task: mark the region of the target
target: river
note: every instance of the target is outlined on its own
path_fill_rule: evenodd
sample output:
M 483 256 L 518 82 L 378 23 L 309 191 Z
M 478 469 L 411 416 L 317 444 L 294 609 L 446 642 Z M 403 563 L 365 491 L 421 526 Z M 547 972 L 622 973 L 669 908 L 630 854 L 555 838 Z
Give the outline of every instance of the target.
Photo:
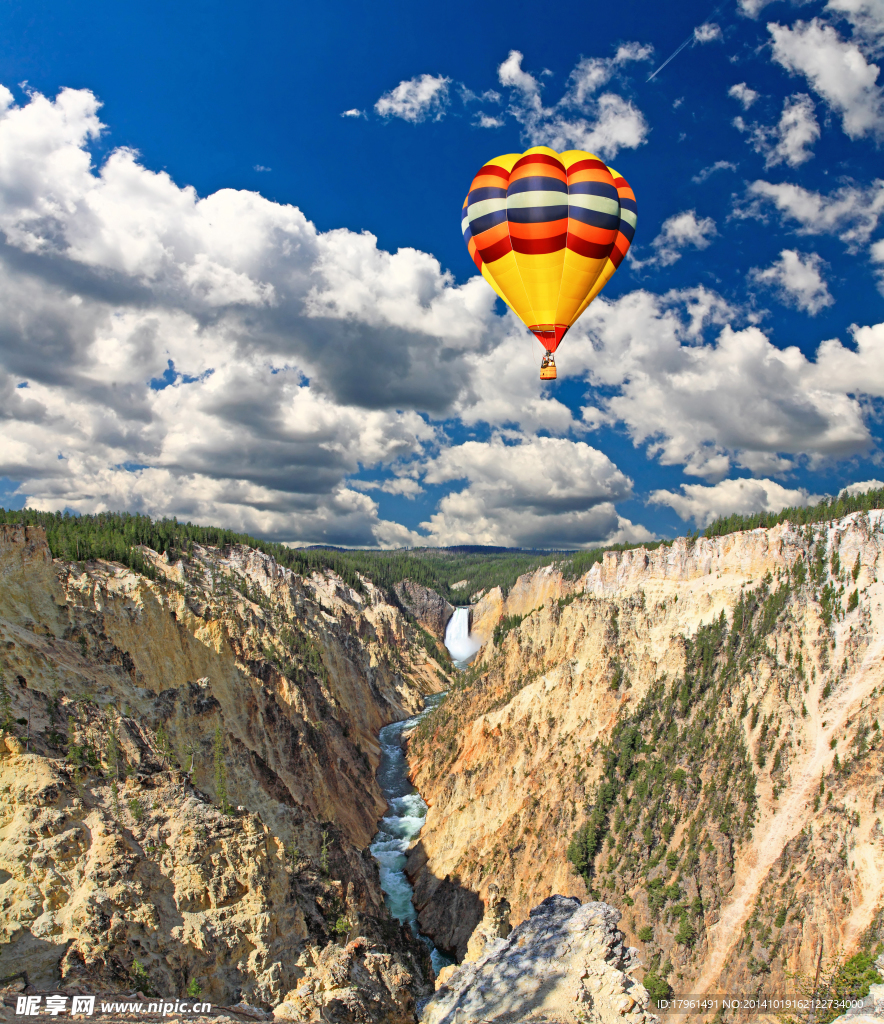
M 388 908 L 393 916 L 401 922 L 409 925 L 415 935 L 425 942 L 430 950 L 433 967 L 437 973 L 445 966 L 455 962 L 439 951 L 428 937 L 419 933 L 416 911 L 412 902 L 413 889 L 404 872 L 407 851 L 412 841 L 419 833 L 425 821 L 427 805 L 408 778 L 407 764 L 402 745 L 402 733 L 415 725 L 444 699 L 445 693 L 429 695 L 421 713 L 408 719 L 385 726 L 380 731 L 381 760 L 377 777 L 383 793 L 388 802 L 388 811 L 379 824 L 379 829 L 369 849 L 379 864 L 381 885 Z

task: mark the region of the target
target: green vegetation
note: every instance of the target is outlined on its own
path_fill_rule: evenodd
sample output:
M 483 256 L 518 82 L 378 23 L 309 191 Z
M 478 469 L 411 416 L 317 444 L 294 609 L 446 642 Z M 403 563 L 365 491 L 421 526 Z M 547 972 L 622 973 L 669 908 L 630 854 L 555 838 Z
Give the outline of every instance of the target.
M 824 498 L 816 505 L 804 507 L 788 507 L 777 513 L 762 512 L 749 515 L 736 514 L 718 519 L 705 529 L 704 536 L 708 538 L 756 528 L 769 528 L 787 521 L 797 526 L 828 522 L 839 519 L 853 512 L 884 508 L 884 488 L 852 496 L 845 491 L 838 497 Z

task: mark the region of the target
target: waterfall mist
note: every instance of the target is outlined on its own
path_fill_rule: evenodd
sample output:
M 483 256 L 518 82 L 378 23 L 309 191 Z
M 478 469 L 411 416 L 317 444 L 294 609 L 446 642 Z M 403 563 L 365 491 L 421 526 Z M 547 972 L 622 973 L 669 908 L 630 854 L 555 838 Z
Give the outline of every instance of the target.
M 447 625 L 444 640 L 445 645 L 455 662 L 466 662 L 478 651 L 481 645 L 481 641 L 470 633 L 470 607 L 457 607 Z

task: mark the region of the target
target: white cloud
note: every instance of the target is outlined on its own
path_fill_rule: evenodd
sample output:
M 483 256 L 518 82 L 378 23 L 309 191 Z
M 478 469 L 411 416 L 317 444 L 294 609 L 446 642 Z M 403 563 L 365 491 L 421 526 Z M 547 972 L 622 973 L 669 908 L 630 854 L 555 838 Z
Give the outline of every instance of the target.
M 634 43 L 620 45 L 613 58 L 586 58 L 580 61 L 571 73 L 565 95 L 553 106 L 545 107 L 541 97 L 542 87 L 537 78 L 522 68 L 523 54 L 515 49 L 498 68 L 499 82 L 510 92 L 507 112 L 522 125 L 524 138 L 533 145 L 547 145 L 555 149 L 581 148 L 612 159 L 622 148 L 635 148 L 644 143 L 649 129 L 643 114 L 631 101 L 614 92 L 598 92 L 628 64 L 650 60 L 653 48 Z
M 694 39 L 696 43 L 703 44 L 714 41 L 719 41 L 723 38 L 720 26 L 716 23 L 706 22 L 694 29 Z
M 842 489 L 852 496 L 863 494 L 870 490 L 878 490 L 884 488 L 884 482 L 874 479 L 852 484 Z
M 796 458 L 827 459 L 851 456 L 868 449 L 872 441 L 857 394 L 884 383 L 884 334 L 877 348 L 862 330 L 855 335 L 859 354 L 852 361 L 837 342 L 824 343 L 814 364 L 795 347 L 779 349 L 754 325 L 737 331 L 732 325 L 740 313 L 715 294 L 703 288 L 658 296 L 638 289 L 613 302 L 600 297 L 572 330 L 592 344 L 584 363 L 591 382 L 601 389 L 599 398 L 583 410 L 588 427 L 623 423 L 631 439 L 666 465 L 681 465 L 692 475 L 721 480 L 735 464 L 757 474 L 776 475 L 794 468 Z M 703 337 L 715 328 L 718 336 L 711 343 Z M 570 351 L 586 351 L 575 344 Z
M 793 167 L 800 165 L 813 157 L 812 146 L 820 138 L 820 129 L 814 113 L 814 103 L 807 94 L 797 94 L 785 99 L 780 121 L 776 126 L 747 125 L 741 116 L 734 119 L 734 125 L 739 131 L 749 133 L 749 141 L 757 152 L 765 154 L 765 166 L 770 167 L 784 162 Z
M 544 547 L 585 547 L 597 545 L 603 538 L 650 539 L 648 532 L 617 515 L 613 503 L 631 496 L 632 483 L 604 454 L 584 443 L 552 438 L 520 439 L 518 443 L 507 443 L 499 436 L 488 442 L 471 441 L 445 450 L 427 466 L 425 481 L 431 484 L 465 480 L 468 486 L 443 498 L 436 513 L 421 527 L 431 533 L 436 544 L 486 543 Z
M 385 493 L 402 496 L 412 500 L 418 495 L 424 493 L 424 490 L 417 481 L 409 477 L 394 477 L 383 481 L 371 480 L 351 480 L 348 485 L 355 490 L 379 490 Z
M 493 116 L 480 112 L 477 116 L 475 123 L 474 121 L 475 126 L 483 128 L 497 128 L 505 126 L 505 120 L 497 116 Z
M 503 342 L 513 325 L 494 315 L 494 295 L 477 277 L 458 287 L 431 256 L 408 248 L 392 254 L 378 249 L 374 237 L 343 230 L 320 233 L 298 209 L 227 188 L 204 198 L 143 167 L 131 150 L 115 150 L 95 169 L 87 147 L 103 130 L 93 94 L 65 89 L 53 101 L 35 93 L 21 108 L 0 95 L 0 311 L 0 414 L 4 421 L 0 473 L 23 482 L 21 492 L 37 507 L 130 508 L 220 522 L 290 539 L 361 543 L 401 541 L 409 532 L 380 519 L 375 502 L 346 483 L 358 469 L 388 468 L 436 449 L 442 437 L 415 409 L 442 416 L 471 407 L 470 361 L 479 361 Z
M 744 110 L 748 110 L 757 100 L 760 94 L 751 88 L 745 82 L 741 82 L 731 87 L 728 91 L 728 95 L 740 102 Z
M 737 168 L 737 164 L 723 160 L 719 160 L 712 165 L 704 168 L 691 178 L 692 182 L 699 184 L 704 182 L 712 175 L 721 170 L 728 170 L 735 171 Z
M 834 302 L 821 271 L 827 265 L 817 253 L 802 254 L 795 250 L 785 249 L 771 266 L 764 269 L 754 268 L 749 272 L 749 278 L 757 283 L 773 288 L 786 304 L 794 306 L 814 316 L 825 307 L 831 306 Z
M 871 53 L 880 52 L 884 36 L 884 0 L 828 0 L 826 10 L 847 19 L 852 27 L 854 39 Z
M 771 479 L 728 479 L 711 486 L 699 484 L 681 485 L 681 493 L 664 490 L 655 490 L 648 498 L 652 503 L 670 505 L 684 521 L 692 520 L 700 526 L 706 526 L 720 517 L 735 514 L 751 514 L 757 512 L 777 512 L 787 507 L 804 506 L 818 500 L 804 489 L 788 489 Z
M 351 108 L 341 113 L 341 117 L 356 118 L 364 118 L 367 116 L 364 111 L 363 111 L 358 108 Z
M 452 79 L 439 75 L 422 74 L 406 81 L 402 81 L 393 89 L 379 98 L 374 109 L 380 115 L 386 117 L 394 116 L 413 123 L 421 122 L 429 118 L 437 121 L 443 117 L 449 102 L 449 86 Z
M 884 238 L 873 244 L 870 249 L 871 260 L 882 268 L 877 271 L 879 291 L 884 295 Z
M 637 269 L 654 265 L 669 266 L 681 259 L 682 251 L 688 247 L 700 250 L 706 249 L 717 234 L 715 221 L 708 217 L 698 218 L 695 210 L 688 210 L 669 217 L 663 224 L 660 232 L 651 244 L 655 251 L 649 258 L 642 260 L 633 255 L 631 262 Z
M 272 168 L 258 164 L 256 164 L 253 169 L 258 172 L 271 172 Z
M 757 18 L 759 12 L 775 0 L 738 0 L 738 8 L 743 15 L 753 19 Z
M 800 235 L 834 234 L 852 250 L 867 243 L 884 210 L 884 180 L 877 179 L 866 188 L 846 184 L 826 196 L 791 183 L 772 183 L 761 180 L 753 181 L 747 188 L 747 203 L 734 207 L 733 216 L 754 219 L 763 217 L 766 204 L 772 204 L 783 218 L 797 223 L 796 233 Z
M 879 140 L 884 138 L 884 97 L 876 81 L 879 71 L 878 65 L 868 63 L 857 43 L 844 41 L 834 28 L 815 18 L 809 23 L 799 21 L 790 27 L 772 23 L 767 26 L 772 38 L 774 60 L 790 72 L 804 75 L 810 85 L 841 118 L 843 131 L 852 139 L 870 135 Z

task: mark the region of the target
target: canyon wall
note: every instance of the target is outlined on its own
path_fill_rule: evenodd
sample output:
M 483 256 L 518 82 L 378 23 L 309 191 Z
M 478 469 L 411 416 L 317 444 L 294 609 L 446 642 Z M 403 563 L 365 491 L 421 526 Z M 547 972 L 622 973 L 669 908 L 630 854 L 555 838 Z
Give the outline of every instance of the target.
M 530 908 L 553 894 L 606 901 L 624 912 L 620 927 L 640 951 L 653 987 L 685 993 L 795 991 L 820 963 L 850 955 L 881 930 L 884 854 L 881 728 L 884 724 L 884 535 L 879 511 L 811 528 L 779 527 L 605 555 L 581 580 L 568 580 L 554 566 L 524 577 L 506 600 L 490 592 L 477 609 L 473 627 L 489 638 L 474 667 L 408 741 L 414 781 L 429 805 L 427 822 L 408 860 L 422 927 L 439 945 L 462 956 L 493 884 L 511 904 L 513 925 L 527 919 Z M 502 616 L 529 613 L 495 643 L 491 638 Z
M 385 805 L 376 782 L 378 728 L 419 710 L 423 695 L 441 688 L 443 668 L 428 655 L 424 639 L 368 580 L 357 593 L 329 571 L 303 579 L 252 548 L 193 549 L 175 562 L 145 550 L 151 571 L 142 576 L 115 564 L 53 562 L 41 528 L 0 526 L 0 727 L 0 977 L 23 973 L 37 987 L 75 985 L 92 992 L 143 989 L 182 996 L 188 987 L 216 1005 L 242 999 L 268 1007 L 285 1001 L 294 1017 L 337 1002 L 374 1020 L 413 1020 L 414 997 L 433 991 L 427 949 L 391 919 L 384 905 L 376 864 L 366 850 Z M 326 962 L 336 964 L 336 986 L 318 983 Z M 371 975 L 371 998 L 358 986 Z

